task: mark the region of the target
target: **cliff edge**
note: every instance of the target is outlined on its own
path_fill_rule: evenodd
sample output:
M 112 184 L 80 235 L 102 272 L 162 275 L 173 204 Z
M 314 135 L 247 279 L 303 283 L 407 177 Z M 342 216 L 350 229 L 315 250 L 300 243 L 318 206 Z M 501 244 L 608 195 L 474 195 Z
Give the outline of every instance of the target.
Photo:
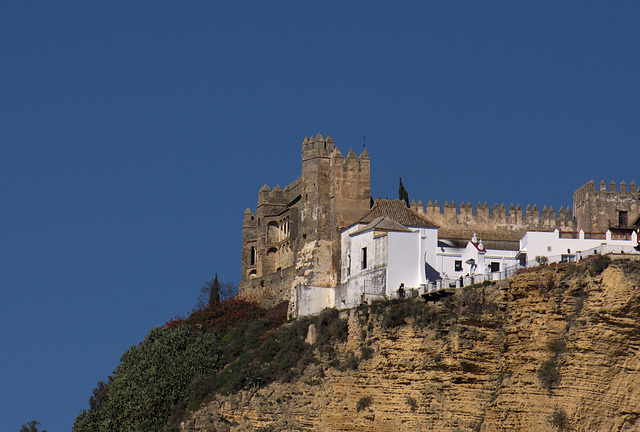
M 617 260 L 608 265 L 608 257 L 599 257 L 586 263 L 543 267 L 520 274 L 494 285 L 460 289 L 453 296 L 431 303 L 412 301 L 376 303 L 343 313 L 348 322 L 348 339 L 329 348 L 318 348 L 314 354 L 317 360 L 291 381 L 253 387 L 228 396 L 217 396 L 181 424 L 183 432 L 242 431 L 463 431 L 640 431 L 640 262 Z M 306 341 L 315 342 L 314 326 L 310 326 Z

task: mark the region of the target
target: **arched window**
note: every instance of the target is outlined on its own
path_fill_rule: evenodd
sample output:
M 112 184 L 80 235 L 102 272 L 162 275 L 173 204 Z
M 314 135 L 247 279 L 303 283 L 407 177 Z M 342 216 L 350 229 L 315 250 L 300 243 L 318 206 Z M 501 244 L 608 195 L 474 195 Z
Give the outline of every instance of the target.
M 267 243 L 271 243 L 279 241 L 279 229 L 277 221 L 273 221 L 268 223 L 267 228 Z

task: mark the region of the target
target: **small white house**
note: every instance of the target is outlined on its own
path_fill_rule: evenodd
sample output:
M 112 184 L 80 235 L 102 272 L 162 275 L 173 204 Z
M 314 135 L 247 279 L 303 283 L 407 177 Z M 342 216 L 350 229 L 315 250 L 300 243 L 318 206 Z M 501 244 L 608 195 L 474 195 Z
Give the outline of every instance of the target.
M 454 286 L 462 286 L 487 280 L 501 279 L 507 276 L 507 270 L 512 268 L 516 265 L 519 246 L 517 233 L 506 233 L 484 232 L 482 236 L 462 230 L 440 230 L 437 249 L 435 267 L 440 277 L 430 285 L 430 289 Z
M 536 257 L 545 257 L 548 262 L 576 261 L 595 254 L 618 253 L 638 253 L 635 247 L 638 243 L 637 232 L 632 232 L 629 239 L 613 239 L 610 231 L 600 234 L 592 234 L 586 235 L 582 230 L 578 233 L 561 233 L 557 229 L 551 232 L 531 231 L 526 233 L 520 241 L 519 256 L 522 263 L 534 264 Z
M 412 289 L 418 290 L 426 285 L 429 272 L 428 262 L 434 262 L 437 245 L 437 226 L 421 215 L 405 206 L 404 201 L 378 199 L 369 213 L 358 222 L 342 232 L 342 259 L 341 284 L 336 293 L 336 307 L 346 308 L 355 306 L 372 299 L 394 297 L 401 286 L 405 291 Z

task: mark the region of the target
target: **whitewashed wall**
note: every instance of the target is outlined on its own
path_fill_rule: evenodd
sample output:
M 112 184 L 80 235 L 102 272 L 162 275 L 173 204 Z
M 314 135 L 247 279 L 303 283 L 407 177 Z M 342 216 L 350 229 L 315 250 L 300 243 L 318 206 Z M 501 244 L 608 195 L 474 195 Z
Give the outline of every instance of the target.
M 545 256 L 549 258 L 550 262 L 560 261 L 563 255 L 570 257 L 583 258 L 593 253 L 595 248 L 598 249 L 597 253 L 623 252 L 628 253 L 637 253 L 634 247 L 637 243 L 637 236 L 634 231 L 631 240 L 611 240 L 611 232 L 607 232 L 605 239 L 585 239 L 582 230 L 577 239 L 561 238 L 558 230 L 551 232 L 545 232 L 531 231 L 526 233 L 520 241 L 520 248 L 521 252 L 526 252 L 528 261 L 533 261 L 538 256 Z
M 364 294 L 367 299 L 372 298 L 379 294 L 388 297 L 394 297 L 400 285 L 404 284 L 405 289 L 419 288 L 427 282 L 426 272 L 428 263 L 435 271 L 436 265 L 437 239 L 437 229 L 418 228 L 410 232 L 404 232 L 392 231 L 384 233 L 376 233 L 369 231 L 353 235 L 360 227 L 355 225 L 342 233 L 342 287 L 337 302 L 344 307 L 350 307 L 360 304 Z M 368 261 L 366 270 L 361 268 L 361 255 L 363 247 L 367 247 Z
M 331 308 L 335 306 L 335 287 L 322 287 L 301 285 L 297 287 L 297 315 L 298 317 L 315 314 L 320 312 L 326 308 Z
M 462 276 L 465 284 L 481 281 L 484 277 L 490 273 L 490 264 L 493 262 L 499 263 L 499 272 L 505 271 L 508 268 L 515 266 L 517 262 L 517 251 L 508 250 L 486 249 L 482 251 L 469 241 L 465 248 L 442 245 L 436 253 L 438 268 L 446 286 Z M 455 261 L 462 261 L 462 270 L 455 271 Z M 476 266 L 473 266 L 468 262 L 472 259 Z
M 336 306 L 350 308 L 358 305 L 362 302 L 363 296 L 368 299 L 378 296 L 383 296 L 386 292 L 386 282 L 388 262 L 387 236 L 374 236 L 373 230 L 350 236 L 360 228 L 355 225 L 342 233 L 342 262 L 341 281 L 343 286 L 340 291 L 341 297 L 336 299 Z M 367 267 L 362 269 L 362 248 L 367 248 Z
M 389 296 L 398 289 L 401 284 L 404 284 L 405 288 L 417 288 L 423 282 L 420 270 L 422 257 L 419 231 L 412 232 L 388 232 L 388 262 L 386 294 Z
M 433 273 L 437 272 L 438 232 L 437 228 L 430 229 L 424 228 L 420 228 L 421 253 L 422 259 L 420 265 L 421 283 L 426 283 L 429 278 L 432 281 L 438 277 Z

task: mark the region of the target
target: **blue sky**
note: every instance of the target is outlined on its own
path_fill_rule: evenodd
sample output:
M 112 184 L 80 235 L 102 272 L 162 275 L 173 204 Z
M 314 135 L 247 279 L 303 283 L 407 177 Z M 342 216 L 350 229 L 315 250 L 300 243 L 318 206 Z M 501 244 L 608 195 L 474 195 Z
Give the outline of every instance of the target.
M 637 172 L 640 125 L 640 2 L 417 2 L 202 2 L 35 2 L 7 0 L 0 5 L 0 286 L 2 294 L 0 321 L 1 431 L 16 431 L 29 420 L 38 419 L 49 432 L 68 431 L 80 410 L 87 407 L 92 388 L 115 368 L 123 351 L 142 340 L 150 328 L 193 309 L 200 287 L 217 272 L 222 280 L 238 281 L 242 214 L 248 205 L 254 210 L 260 185 L 286 185 L 300 174 L 300 145 L 306 135 L 330 134 L 345 156 L 351 146 L 360 153 L 364 135 L 371 160 L 372 196 L 396 198 L 399 175 L 412 199 L 503 203 L 571 206 L 573 191 L 589 180 L 640 182 Z

